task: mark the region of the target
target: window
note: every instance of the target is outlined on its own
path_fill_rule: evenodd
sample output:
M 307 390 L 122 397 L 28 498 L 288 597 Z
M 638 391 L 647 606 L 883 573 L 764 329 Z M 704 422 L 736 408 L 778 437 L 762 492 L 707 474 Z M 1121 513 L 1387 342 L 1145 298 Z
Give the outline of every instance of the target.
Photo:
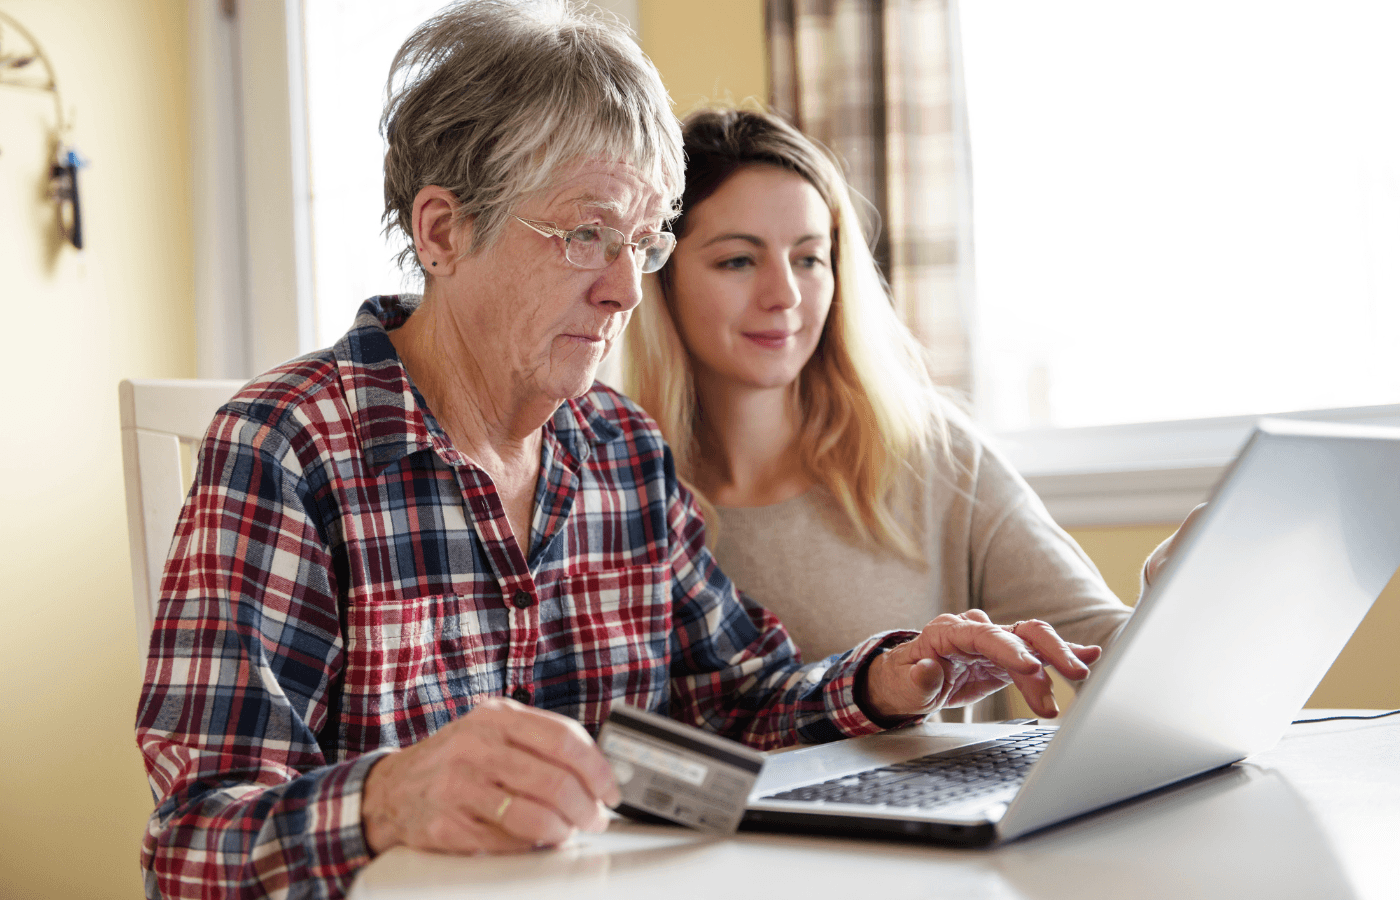
M 1392 37 L 1400 31 L 1400 7 L 1389 0 L 1204 1 L 1145 4 L 1098 0 L 1005 0 L 958 4 L 970 134 L 977 291 L 974 342 L 977 411 L 1063 525 L 1175 522 L 1206 495 L 1261 413 L 1289 413 L 1309 418 L 1400 424 L 1400 368 L 1392 364 L 1400 337 L 1400 73 Z
M 399 238 L 385 239 L 378 226 L 383 210 L 383 142 L 376 129 L 383 106 L 385 82 L 393 56 L 410 32 L 442 6 L 442 0 L 396 0 L 392 3 L 357 0 L 302 0 L 303 10 L 313 252 L 315 279 L 316 346 L 328 346 L 348 330 L 358 307 L 368 297 L 382 293 L 422 290 L 418 278 L 400 271 L 393 261 L 400 247 Z
M 996 431 L 1092 426 L 1400 403 L 1400 150 L 1400 55 L 1394 51 L 1400 8 L 1393 0 L 1125 3 L 1115 0 L 964 2 L 960 4 L 972 163 L 977 292 L 976 366 L 979 416 Z

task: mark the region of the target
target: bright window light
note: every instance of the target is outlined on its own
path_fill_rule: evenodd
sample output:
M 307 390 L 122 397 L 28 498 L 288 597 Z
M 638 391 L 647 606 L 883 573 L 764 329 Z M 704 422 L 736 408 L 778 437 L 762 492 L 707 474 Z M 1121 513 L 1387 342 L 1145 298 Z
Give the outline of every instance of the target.
M 442 0 L 373 0 L 303 0 L 307 108 L 311 181 L 317 346 L 328 346 L 347 331 L 361 302 L 376 294 L 422 290 L 416 276 L 404 276 L 393 262 L 400 245 L 382 238 L 380 221 L 383 210 L 383 142 L 378 133 L 386 80 L 393 55 L 411 31 L 443 5 Z
M 1105 0 L 966 0 L 959 4 L 972 154 L 976 297 L 977 404 L 982 421 L 998 431 L 1166 420 L 1400 403 L 1400 111 L 1400 4 L 1390 0 L 1186 0 L 1150 4 Z

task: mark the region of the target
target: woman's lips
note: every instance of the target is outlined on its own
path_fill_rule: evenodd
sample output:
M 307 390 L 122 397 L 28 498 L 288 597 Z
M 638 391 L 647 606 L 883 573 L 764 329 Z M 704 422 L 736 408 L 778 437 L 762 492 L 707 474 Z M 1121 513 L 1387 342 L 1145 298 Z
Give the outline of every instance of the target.
M 793 333 L 785 331 L 760 331 L 756 332 L 744 332 L 744 337 L 764 348 L 777 349 L 786 345 Z

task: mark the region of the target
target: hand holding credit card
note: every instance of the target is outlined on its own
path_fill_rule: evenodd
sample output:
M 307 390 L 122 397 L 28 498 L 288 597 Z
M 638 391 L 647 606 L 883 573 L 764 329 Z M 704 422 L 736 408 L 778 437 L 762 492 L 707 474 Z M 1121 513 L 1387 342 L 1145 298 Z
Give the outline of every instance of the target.
M 745 811 L 748 796 L 762 768 L 765 755 L 743 745 L 651 713 L 623 705 L 614 705 L 600 730 L 598 745 L 613 767 L 623 799 L 617 810 L 624 814 L 649 813 L 705 832 L 734 833 Z

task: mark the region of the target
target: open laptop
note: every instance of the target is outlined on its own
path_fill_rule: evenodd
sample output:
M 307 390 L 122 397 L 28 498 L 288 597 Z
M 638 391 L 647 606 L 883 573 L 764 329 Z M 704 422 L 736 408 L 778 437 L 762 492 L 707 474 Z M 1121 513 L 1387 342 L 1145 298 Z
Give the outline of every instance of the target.
M 1203 515 L 1193 523 L 1058 727 L 934 724 L 770 755 L 749 800 L 744 828 L 866 836 L 899 836 L 974 847 L 1005 841 L 1231 763 L 1274 746 L 1400 565 L 1400 429 L 1264 419 L 1218 484 Z M 1005 784 L 966 790 L 959 779 L 989 766 L 994 764 L 1020 770 Z M 925 774 L 923 756 L 965 774 Z

